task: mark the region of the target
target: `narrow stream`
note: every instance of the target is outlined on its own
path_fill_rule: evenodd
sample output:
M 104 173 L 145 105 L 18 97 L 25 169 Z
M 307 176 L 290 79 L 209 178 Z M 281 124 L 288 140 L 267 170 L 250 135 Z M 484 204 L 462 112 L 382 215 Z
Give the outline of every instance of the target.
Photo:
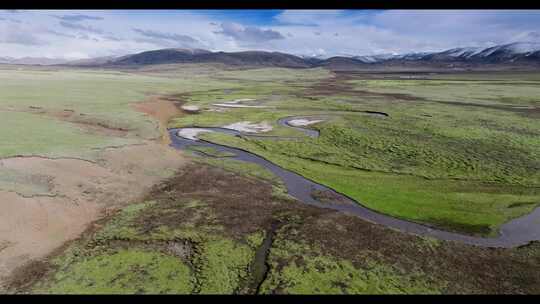
M 177 136 L 179 129 L 169 129 L 169 134 L 174 148 L 184 150 L 190 145 L 211 147 L 219 151 L 227 152 L 235 154 L 232 159 L 258 164 L 269 170 L 281 179 L 287 188 L 289 195 L 306 204 L 322 208 L 326 208 L 348 213 L 374 223 L 379 224 L 401 231 L 422 236 L 427 236 L 442 240 L 461 242 L 467 244 L 485 247 L 502 247 L 507 248 L 525 245 L 532 241 L 540 240 L 540 207 L 536 208 L 533 212 L 502 225 L 498 237 L 490 238 L 478 237 L 441 230 L 379 213 L 363 206 L 358 202 L 323 185 L 317 183 L 291 171 L 285 169 L 269 161 L 264 158 L 241 149 L 216 144 L 199 139 L 193 140 Z M 330 202 L 321 202 L 314 198 L 311 194 L 318 191 L 329 193 L 334 197 L 340 198 L 334 203 Z M 237 136 L 246 135 L 235 130 L 220 128 L 200 128 Z M 298 119 L 303 117 L 286 117 L 277 122 L 283 126 L 292 127 L 287 122 L 293 119 Z M 318 132 L 307 128 L 295 127 L 310 136 L 319 136 Z
M 250 288 L 251 294 L 259 294 L 261 286 L 267 278 L 269 269 L 268 258 L 275 234 L 277 229 L 278 229 L 279 223 L 273 222 L 270 229 L 266 231 L 265 237 L 262 243 L 256 251 L 255 257 L 251 266 L 251 275 L 252 273 Z

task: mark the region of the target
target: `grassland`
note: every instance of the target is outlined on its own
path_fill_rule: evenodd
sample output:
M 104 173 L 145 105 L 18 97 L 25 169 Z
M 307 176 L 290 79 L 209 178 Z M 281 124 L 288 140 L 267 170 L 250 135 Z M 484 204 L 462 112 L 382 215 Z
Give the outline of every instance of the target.
M 221 112 L 205 112 L 173 120 L 169 126 L 219 126 L 238 121 L 270 121 L 275 128 L 267 135 L 303 137 L 299 131 L 275 124 L 278 118 L 294 115 L 330 115 L 326 122 L 313 126 L 322 134 L 318 139 L 306 138 L 295 140 L 271 140 L 245 137 L 240 138 L 208 133 L 201 136 L 207 140 L 242 148 L 258 154 L 280 165 L 333 188 L 356 199 L 366 206 L 391 215 L 457 231 L 482 235 L 494 235 L 500 225 L 511 219 L 530 212 L 540 201 L 540 130 L 534 109 L 515 109 L 514 105 L 536 106 L 538 80 L 534 74 L 514 74 L 482 79 L 481 75 L 467 76 L 452 75 L 448 79 L 436 74 L 433 79 L 362 79 L 363 75 L 317 79 L 306 79 L 299 77 L 294 81 L 253 81 L 243 75 L 237 78 L 242 87 L 230 92 L 217 91 L 199 92 L 188 96 L 188 103 L 210 108 L 213 102 L 249 98 L 269 108 L 228 109 Z M 387 113 L 388 117 L 367 114 L 362 111 L 377 111 Z M 252 71 L 254 80 L 258 71 Z
M 117 146 L 138 143 L 136 139 L 112 137 L 95 134 L 90 134 L 73 124 L 66 122 L 41 117 L 35 114 L 20 112 L 0 112 L 0 119 L 7 128 L 1 128 L 0 135 L 0 139 L 3 143 L 0 149 L 0 157 L 2 158 L 23 155 L 27 156 L 36 155 L 55 157 L 70 157 L 93 158 L 92 150 L 104 148 L 110 146 Z
M 4 143 L 0 149 L 0 157 L 19 155 L 65 156 L 83 154 L 93 149 L 99 149 L 105 146 L 115 146 L 136 143 L 143 139 L 155 138 L 159 135 L 155 121 L 138 112 L 132 107 L 133 103 L 143 101 L 151 95 L 164 95 L 189 91 L 206 90 L 223 86 L 223 82 L 207 79 L 155 76 L 123 72 L 61 69 L 57 70 L 38 70 L 27 69 L 18 71 L 0 70 L 0 118 L 4 127 L 0 128 L 0 141 Z M 85 127 L 95 125 L 106 129 L 126 131 L 121 136 L 91 135 Z M 61 115 L 65 112 L 70 113 L 71 121 L 65 121 Z

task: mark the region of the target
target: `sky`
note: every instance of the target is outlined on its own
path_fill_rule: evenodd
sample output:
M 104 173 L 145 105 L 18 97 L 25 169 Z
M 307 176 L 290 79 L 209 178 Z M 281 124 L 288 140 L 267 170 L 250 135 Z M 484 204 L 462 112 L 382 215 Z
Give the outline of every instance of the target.
M 166 48 L 197 48 L 215 51 L 234 51 L 253 50 L 276 51 L 299 55 L 325 57 L 343 55 L 399 54 L 417 52 L 440 51 L 457 47 L 489 47 L 495 45 L 522 41 L 540 43 L 540 10 L 511 11 L 491 10 L 317 10 L 59 10 L 2 10 L 0 14 L 0 57 L 41 57 L 71 59 L 80 59 L 107 56 L 117 56 L 150 50 Z

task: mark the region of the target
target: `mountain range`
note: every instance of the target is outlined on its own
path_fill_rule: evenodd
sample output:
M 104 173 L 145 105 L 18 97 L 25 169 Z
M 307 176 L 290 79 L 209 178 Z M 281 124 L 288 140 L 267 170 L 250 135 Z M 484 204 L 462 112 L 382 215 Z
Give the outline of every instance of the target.
M 519 42 L 485 48 L 473 47 L 455 48 L 443 51 L 401 54 L 386 54 L 362 56 L 336 56 L 328 58 L 299 56 L 278 52 L 254 51 L 230 52 L 215 52 L 199 49 L 164 49 L 148 51 L 117 57 L 112 56 L 72 61 L 46 58 L 23 58 L 19 59 L 0 57 L 0 63 L 11 64 L 58 65 L 89 67 L 133 67 L 157 64 L 199 63 L 217 63 L 234 66 L 271 67 L 303 68 L 318 67 L 326 67 L 332 69 L 360 69 L 411 68 L 479 68 L 491 66 L 508 67 L 540 68 L 540 43 L 526 42 Z

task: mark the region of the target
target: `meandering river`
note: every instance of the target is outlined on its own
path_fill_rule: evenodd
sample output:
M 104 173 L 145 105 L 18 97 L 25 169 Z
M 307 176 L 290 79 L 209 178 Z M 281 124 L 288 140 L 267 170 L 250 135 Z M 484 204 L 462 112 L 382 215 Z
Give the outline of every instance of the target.
M 362 206 L 362 203 L 306 178 L 298 174 L 283 168 L 262 157 L 241 149 L 221 145 L 198 139 L 187 139 L 177 135 L 181 129 L 169 129 L 169 134 L 172 142 L 171 146 L 183 150 L 190 146 L 200 146 L 211 147 L 217 150 L 234 154 L 233 159 L 257 164 L 269 170 L 283 181 L 289 195 L 304 203 L 322 208 L 326 208 L 348 213 L 374 223 L 382 225 L 408 233 L 435 238 L 441 240 L 462 242 L 467 244 L 485 247 L 500 247 L 509 248 L 527 244 L 532 241 L 540 240 L 540 206 L 531 213 L 511 221 L 501 226 L 498 236 L 491 238 L 477 237 L 433 228 L 420 224 L 386 215 Z M 277 122 L 281 125 L 294 128 L 300 130 L 309 136 L 315 137 L 319 136 L 319 132 L 312 129 L 289 125 L 288 122 L 294 119 L 302 119 L 309 116 L 284 117 Z M 319 191 L 329 193 L 336 198 L 335 202 L 322 202 L 313 197 L 312 194 Z M 220 128 L 199 128 L 234 135 L 247 135 L 235 130 Z M 265 136 L 256 136 L 260 138 Z

